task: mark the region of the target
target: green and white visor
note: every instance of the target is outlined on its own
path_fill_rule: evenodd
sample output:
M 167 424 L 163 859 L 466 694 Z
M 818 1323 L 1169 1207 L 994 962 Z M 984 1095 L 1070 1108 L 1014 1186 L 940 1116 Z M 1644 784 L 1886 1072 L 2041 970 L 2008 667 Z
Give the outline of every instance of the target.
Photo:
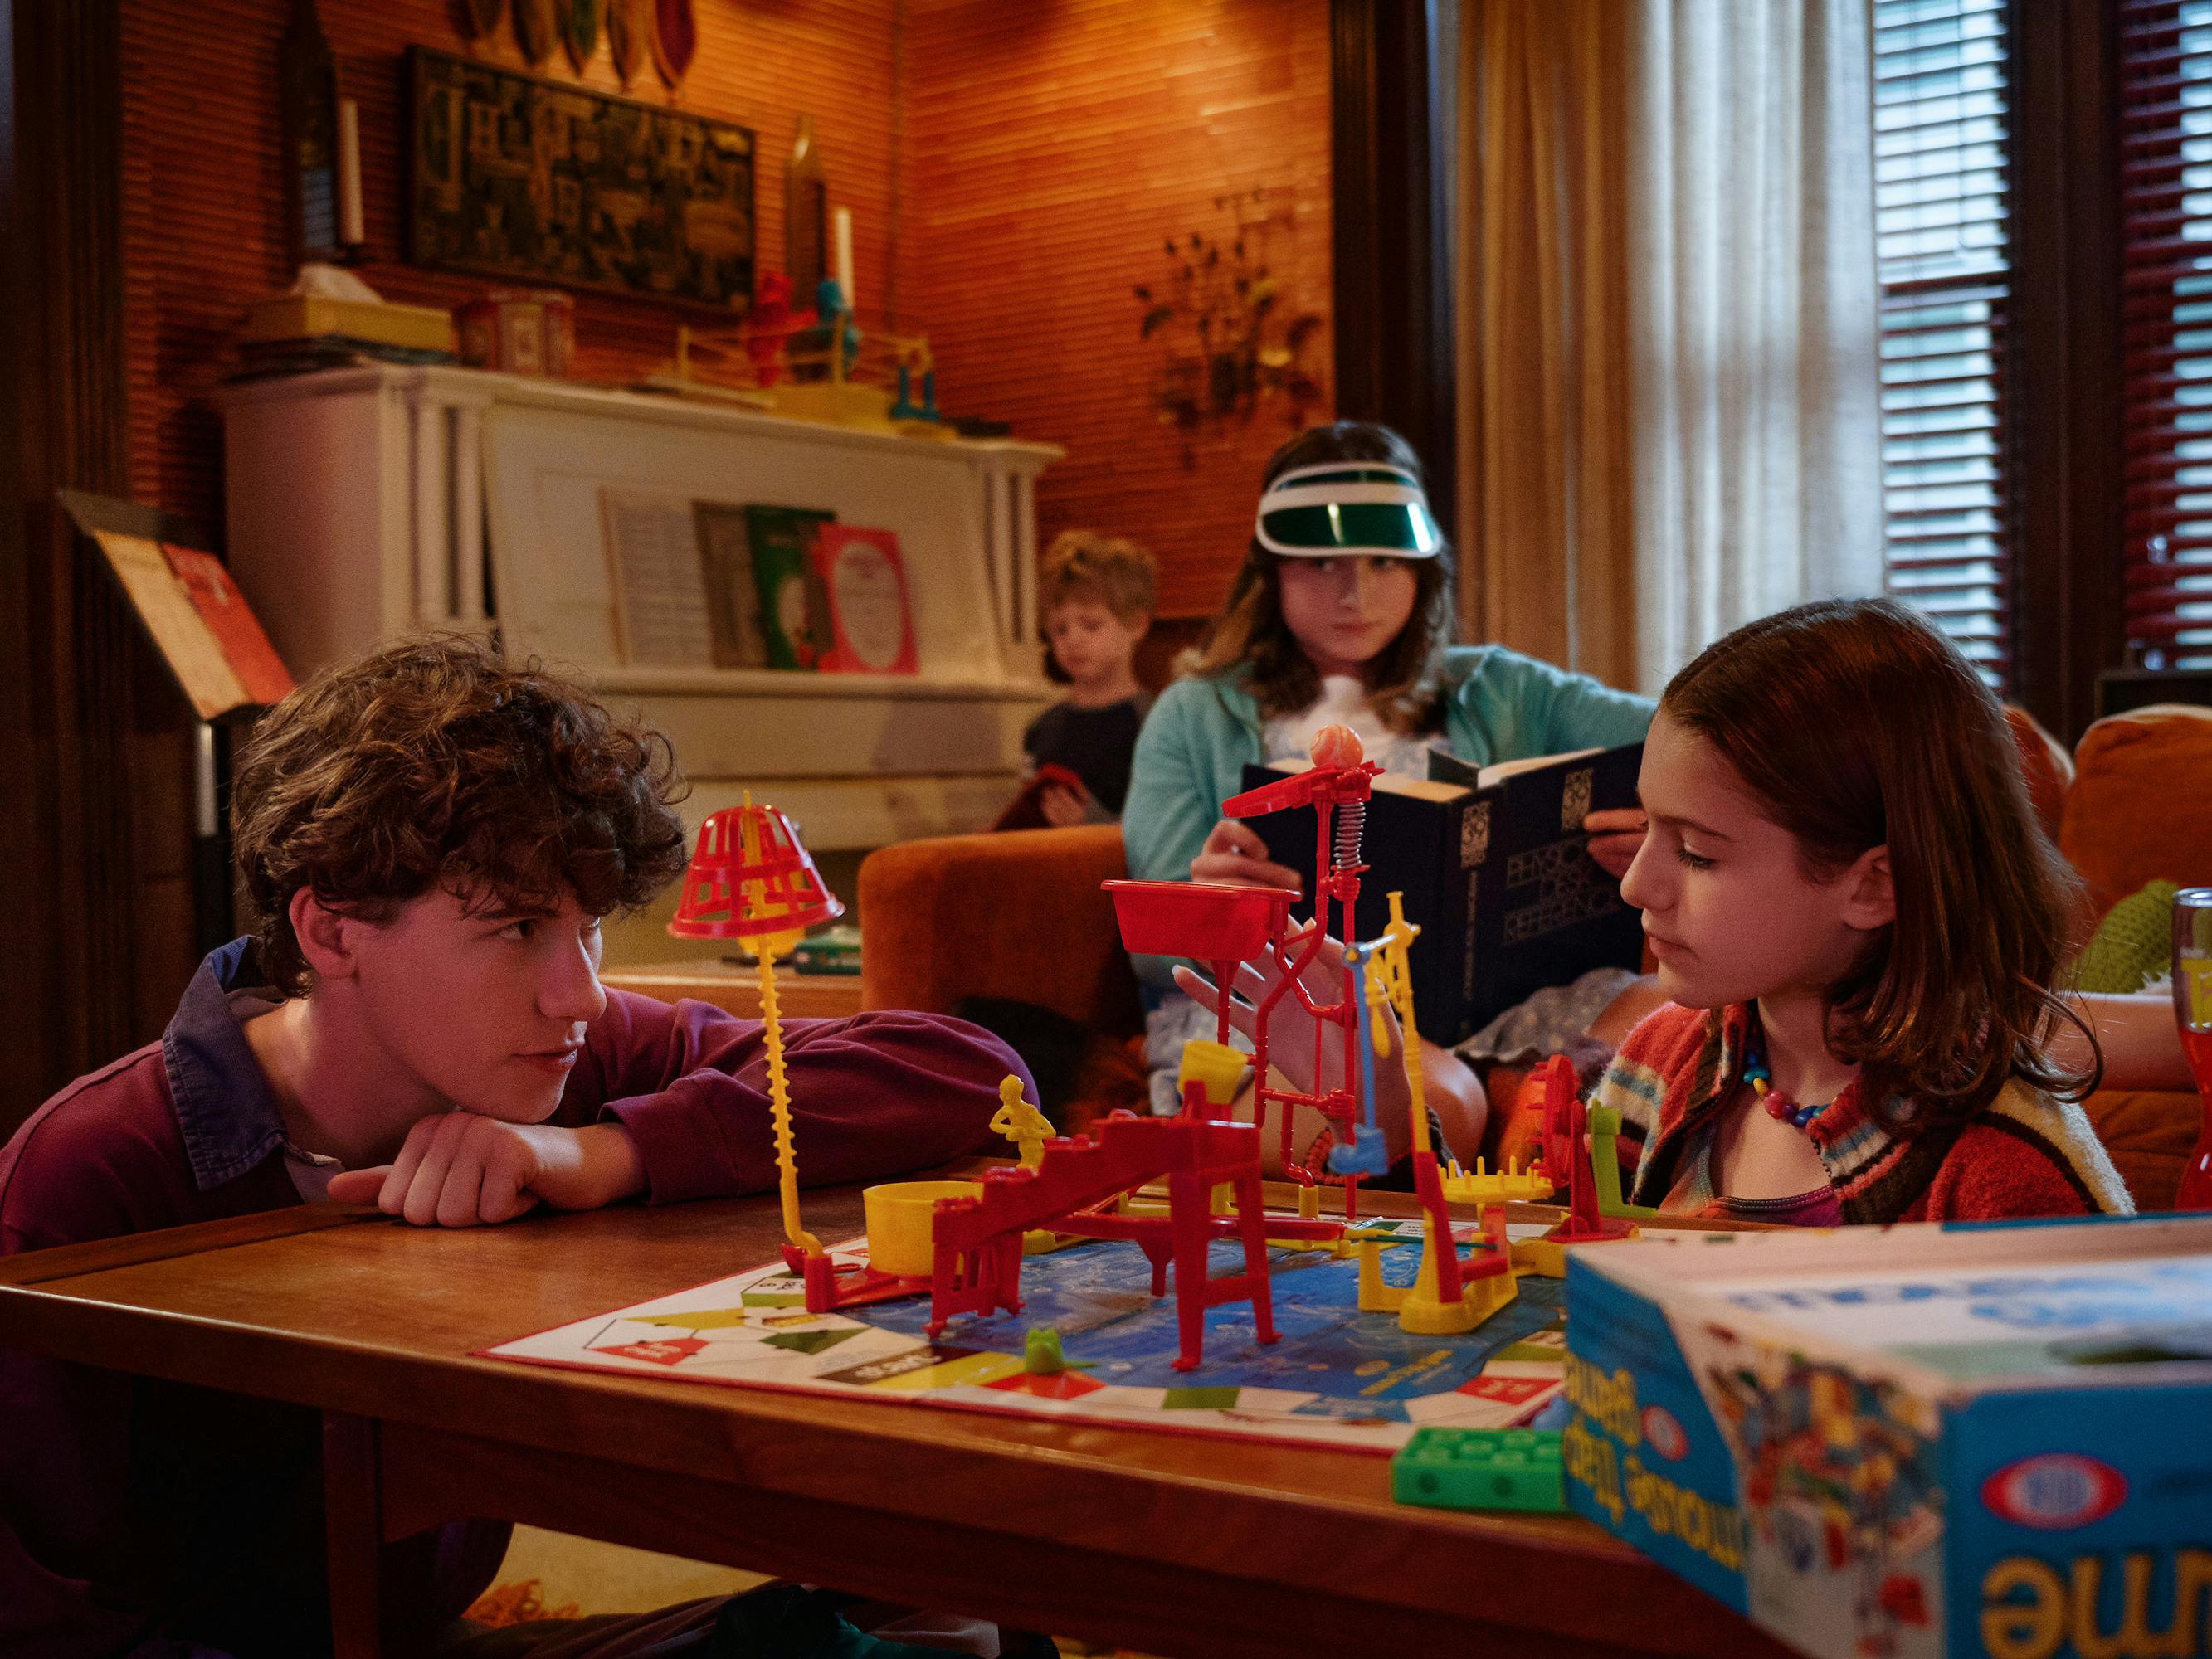
M 1404 558 L 1430 558 L 1438 552 L 1443 541 L 1417 477 L 1408 470 L 1385 462 L 1340 462 L 1296 468 L 1279 476 L 1267 489 L 1259 505 L 1255 534 L 1261 547 L 1279 556 L 1305 557 L 1372 555 Z

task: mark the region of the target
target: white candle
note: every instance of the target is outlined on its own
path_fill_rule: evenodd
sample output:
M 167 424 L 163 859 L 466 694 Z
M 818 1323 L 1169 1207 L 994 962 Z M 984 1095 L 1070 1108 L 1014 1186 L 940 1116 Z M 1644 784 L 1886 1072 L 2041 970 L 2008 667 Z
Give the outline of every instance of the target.
M 846 309 L 849 313 L 856 312 L 856 299 L 854 278 L 852 237 L 852 216 L 849 209 L 839 208 L 835 212 L 836 273 Z
M 337 145 L 337 173 L 338 240 L 342 246 L 357 246 L 364 242 L 362 203 L 358 106 L 356 100 L 342 99 L 338 105 Z

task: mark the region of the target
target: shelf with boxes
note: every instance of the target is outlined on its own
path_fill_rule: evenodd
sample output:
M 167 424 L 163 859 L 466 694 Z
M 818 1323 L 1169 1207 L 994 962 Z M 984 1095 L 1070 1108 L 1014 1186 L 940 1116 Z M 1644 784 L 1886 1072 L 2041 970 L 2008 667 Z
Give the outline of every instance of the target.
M 240 382 L 223 391 L 230 565 L 289 665 L 301 676 L 413 631 L 496 628 L 506 650 L 577 673 L 619 707 L 634 707 L 670 736 L 695 790 L 684 811 L 694 822 L 752 787 L 806 821 L 811 845 L 848 851 L 988 823 L 1016 784 L 1022 726 L 1052 698 L 1036 641 L 1034 483 L 1059 449 L 1018 441 L 926 440 L 677 398 L 452 367 L 370 366 Z M 895 672 L 821 672 L 744 666 L 695 626 L 652 569 L 681 570 L 651 539 L 651 514 L 623 521 L 609 503 L 651 508 L 683 530 L 695 505 L 742 510 L 763 504 L 883 532 L 901 573 L 892 627 L 904 647 Z M 617 555 L 640 522 L 647 538 L 639 560 Z M 656 605 L 670 626 L 647 628 L 637 613 Z

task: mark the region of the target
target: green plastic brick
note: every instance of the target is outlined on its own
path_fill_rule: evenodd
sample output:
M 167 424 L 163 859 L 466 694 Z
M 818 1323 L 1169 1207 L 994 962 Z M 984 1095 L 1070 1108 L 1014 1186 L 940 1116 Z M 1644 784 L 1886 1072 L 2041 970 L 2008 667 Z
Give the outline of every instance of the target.
M 1399 1503 L 1455 1509 L 1565 1511 L 1559 1432 L 1527 1429 L 1472 1429 L 1424 1427 L 1392 1459 L 1393 1498 Z

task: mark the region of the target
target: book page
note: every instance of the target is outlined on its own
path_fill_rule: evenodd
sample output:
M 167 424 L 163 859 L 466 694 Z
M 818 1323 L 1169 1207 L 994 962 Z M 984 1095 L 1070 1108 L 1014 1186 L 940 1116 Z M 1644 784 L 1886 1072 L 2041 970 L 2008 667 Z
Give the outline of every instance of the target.
M 1497 763 L 1481 767 L 1478 772 L 1477 787 L 1487 788 L 1513 775 L 1606 752 L 1600 748 L 1592 748 Z
M 1451 802 L 1473 792 L 1468 784 L 1437 778 L 1413 778 L 1387 771 L 1377 775 L 1370 781 L 1373 793 L 1392 794 L 1434 802 Z M 1291 776 L 1313 769 L 1312 760 L 1299 757 L 1287 757 L 1265 763 L 1267 769 Z
M 609 487 L 601 489 L 603 526 L 616 600 L 619 634 L 626 660 L 634 664 L 707 667 L 714 666 L 714 651 L 692 506 L 688 499 L 626 492 Z

